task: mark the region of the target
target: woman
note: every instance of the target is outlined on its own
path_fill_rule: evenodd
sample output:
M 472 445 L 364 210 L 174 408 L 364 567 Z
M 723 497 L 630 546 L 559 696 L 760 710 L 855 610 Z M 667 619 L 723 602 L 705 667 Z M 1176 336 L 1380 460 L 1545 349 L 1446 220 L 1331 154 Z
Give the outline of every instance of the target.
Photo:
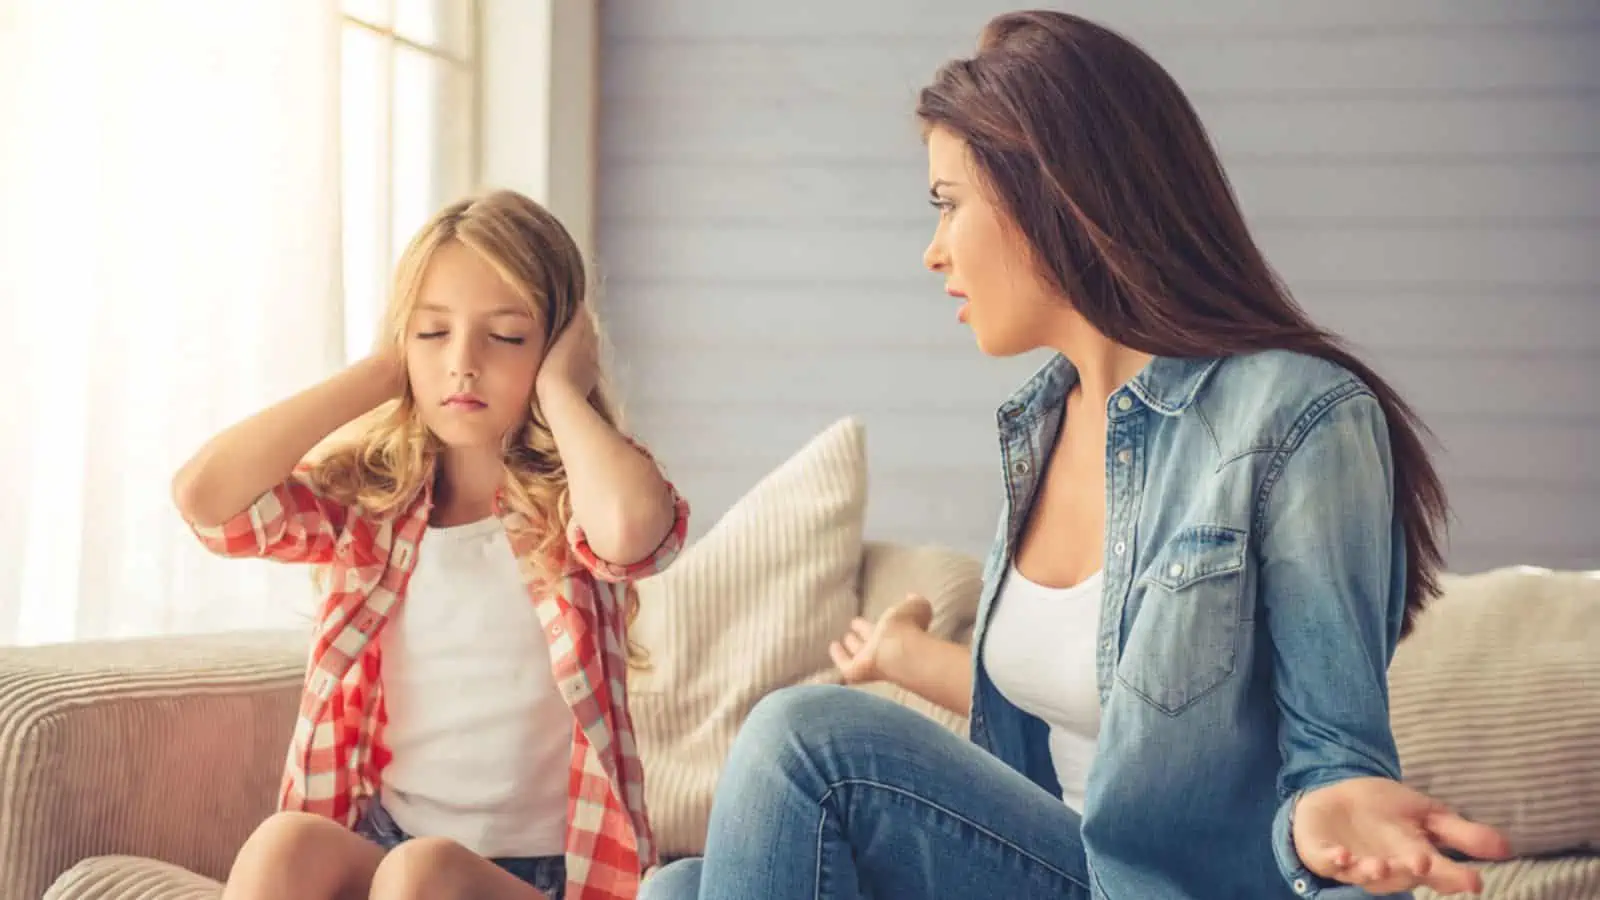
M 791 688 L 762 701 L 741 732 L 720 780 L 704 858 L 671 865 L 645 884 L 645 897 L 784 898 L 1102 897 L 1133 900 L 1367 896 L 1429 886 L 1447 893 L 1475 889 L 1479 878 L 1446 851 L 1491 858 L 1507 853 L 1503 838 L 1402 785 L 1388 714 L 1386 668 L 1397 643 L 1436 587 L 1445 499 L 1411 413 L 1391 388 L 1309 321 L 1278 283 L 1252 240 L 1200 123 L 1180 90 L 1158 65 L 1117 34 L 1065 13 L 1004 14 L 988 24 L 975 57 L 948 63 L 919 97 L 939 224 L 927 253 L 983 352 L 1003 357 L 1047 346 L 1060 353 L 998 410 L 1006 504 L 988 563 L 971 668 L 945 643 L 920 652 L 901 678 L 926 696 L 970 710 L 972 742 L 964 742 L 913 712 L 844 687 Z M 890 667 L 880 634 L 847 636 L 840 664 Z

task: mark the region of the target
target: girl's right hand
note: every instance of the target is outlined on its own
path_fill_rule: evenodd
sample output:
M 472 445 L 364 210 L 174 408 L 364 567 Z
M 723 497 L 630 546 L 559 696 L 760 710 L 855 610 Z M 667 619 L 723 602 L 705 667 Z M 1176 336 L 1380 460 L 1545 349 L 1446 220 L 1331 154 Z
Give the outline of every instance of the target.
M 340 428 L 386 402 L 403 395 L 408 378 L 402 354 L 397 349 L 377 351 L 328 378 L 237 423 L 211 438 L 175 475 L 172 488 L 174 501 L 185 520 L 197 526 L 219 526 L 248 508 L 260 496 L 283 481 L 316 445 Z
M 850 630 L 839 640 L 832 642 L 829 649 L 831 658 L 847 684 L 881 681 L 899 682 L 898 674 L 909 643 L 926 634 L 933 615 L 932 606 L 926 598 L 916 594 L 908 594 L 907 598 L 889 609 L 874 623 L 859 617 L 853 620 Z

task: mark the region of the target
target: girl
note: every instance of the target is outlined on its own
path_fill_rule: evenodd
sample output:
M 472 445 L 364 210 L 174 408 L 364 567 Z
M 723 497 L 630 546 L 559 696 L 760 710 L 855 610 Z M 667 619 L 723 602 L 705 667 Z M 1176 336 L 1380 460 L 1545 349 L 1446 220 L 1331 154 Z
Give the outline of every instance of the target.
M 1444 496 L 1411 413 L 1393 390 L 1309 321 L 1278 283 L 1250 236 L 1197 116 L 1165 71 L 1132 44 L 1101 27 L 1061 12 L 1019 12 L 991 21 L 973 58 L 948 63 L 919 97 L 938 223 L 924 263 L 943 279 L 981 351 L 1002 357 L 1048 347 L 1058 354 L 999 409 L 997 419 L 1006 504 L 988 564 L 972 654 L 919 635 L 928 611 L 918 599 L 835 647 L 836 662 L 857 678 L 888 673 L 929 698 L 970 712 L 971 743 L 907 709 L 847 687 L 797 687 L 765 699 L 744 725 L 720 779 L 704 858 L 670 865 L 644 886 L 654 898 L 1094 898 L 1158 900 L 1368 896 L 1427 886 L 1446 893 L 1476 889 L 1478 875 L 1443 851 L 1504 855 L 1504 839 L 1402 784 L 1388 717 L 1386 670 L 1395 646 L 1435 587 Z
M 655 857 L 625 695 L 631 581 L 664 568 L 683 544 L 688 510 L 645 451 L 621 434 L 601 387 L 596 332 L 579 251 L 562 224 L 533 201 L 505 191 L 449 205 L 424 227 L 404 253 L 376 354 L 213 437 L 174 478 L 174 501 L 205 545 L 217 553 L 322 565 L 327 585 L 276 815 L 264 822 L 240 851 L 225 888 L 227 898 L 631 898 Z M 301 461 L 337 428 L 365 414 L 351 434 L 313 462 Z

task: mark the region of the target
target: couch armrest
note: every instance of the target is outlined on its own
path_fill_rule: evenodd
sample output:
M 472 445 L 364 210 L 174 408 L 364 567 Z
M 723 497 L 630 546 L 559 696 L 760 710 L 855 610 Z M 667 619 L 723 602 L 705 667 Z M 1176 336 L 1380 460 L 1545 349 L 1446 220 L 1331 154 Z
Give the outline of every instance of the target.
M 251 632 L 0 649 L 0 861 L 0 900 L 38 900 L 56 877 L 86 857 L 120 854 L 163 860 L 211 877 L 223 877 L 244 837 L 273 809 L 303 677 L 306 636 L 297 632 Z

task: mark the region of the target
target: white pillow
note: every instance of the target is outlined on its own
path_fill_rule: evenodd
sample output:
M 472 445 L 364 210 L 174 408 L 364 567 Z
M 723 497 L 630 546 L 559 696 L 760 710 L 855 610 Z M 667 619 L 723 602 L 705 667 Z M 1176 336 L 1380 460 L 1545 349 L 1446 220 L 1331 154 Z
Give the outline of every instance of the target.
M 838 680 L 827 651 L 829 642 L 845 631 L 860 605 L 857 589 L 867 488 L 865 432 L 861 422 L 846 418 L 829 427 L 760 481 L 663 573 L 639 582 L 640 613 L 629 633 L 648 653 L 648 668 L 629 673 L 630 708 L 645 773 L 647 801 L 660 853 L 670 856 L 702 853 L 714 788 L 735 734 L 759 698 L 792 684 Z
M 1517 856 L 1600 850 L 1600 651 L 1600 575 L 1516 567 L 1443 578 L 1443 594 L 1419 617 L 1414 633 L 1401 643 L 1390 668 L 1392 721 L 1406 781 L 1465 815 L 1503 830 Z

